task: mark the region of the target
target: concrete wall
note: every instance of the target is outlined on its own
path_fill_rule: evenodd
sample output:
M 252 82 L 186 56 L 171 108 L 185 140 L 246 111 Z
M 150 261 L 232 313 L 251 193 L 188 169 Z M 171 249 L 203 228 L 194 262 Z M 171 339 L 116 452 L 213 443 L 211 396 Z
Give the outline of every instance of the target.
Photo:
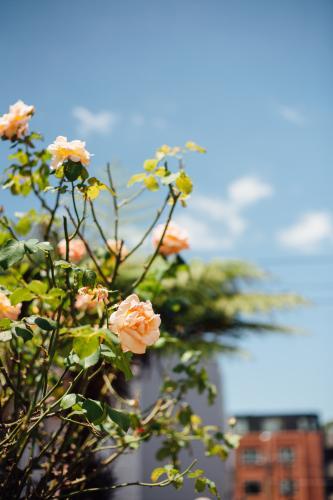
M 167 462 L 157 462 L 155 454 L 159 447 L 158 439 L 143 444 L 139 453 L 135 453 L 131 458 L 124 456 L 117 466 L 115 472 L 118 480 L 134 480 L 138 479 L 150 482 L 150 474 L 154 468 Z M 199 395 L 192 390 L 187 399 L 193 408 L 194 412 L 201 416 L 205 423 L 222 426 L 224 419 L 224 404 L 221 378 L 217 363 L 211 359 L 205 366 L 212 381 L 218 386 L 218 396 L 214 405 L 208 406 L 206 395 Z M 214 480 L 224 500 L 230 500 L 230 473 L 226 464 L 216 457 L 205 457 L 202 444 L 194 443 L 191 452 L 185 451 L 181 454 L 182 463 L 185 468 L 194 458 L 198 459 L 197 467 L 205 470 L 208 477 Z M 185 480 L 182 490 L 176 490 L 172 487 L 158 488 L 139 488 L 135 487 L 116 491 L 115 500 L 168 500 L 172 499 L 193 500 L 200 497 L 214 498 L 208 493 L 196 494 L 193 488 L 193 481 Z M 134 385 L 134 392 L 140 392 L 140 400 L 143 408 L 147 407 L 156 400 L 163 376 L 163 372 L 167 367 L 168 373 L 178 360 L 172 359 L 163 360 L 153 359 L 148 369 L 143 371 L 139 385 Z

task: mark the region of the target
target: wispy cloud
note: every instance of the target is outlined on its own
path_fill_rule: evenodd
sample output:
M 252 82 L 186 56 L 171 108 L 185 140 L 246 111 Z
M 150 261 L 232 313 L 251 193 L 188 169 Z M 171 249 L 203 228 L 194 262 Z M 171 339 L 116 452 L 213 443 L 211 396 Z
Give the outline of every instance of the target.
M 131 124 L 135 126 L 136 127 L 141 127 L 145 125 L 146 121 L 144 114 L 136 113 L 132 115 L 131 114 L 130 120 Z
M 191 237 L 192 247 L 196 250 L 207 250 L 230 249 L 243 234 L 246 230 L 248 223 L 244 213 L 245 209 L 273 195 L 273 190 L 272 186 L 256 177 L 250 176 L 246 176 L 237 179 L 230 184 L 227 188 L 227 194 L 225 198 L 214 198 L 202 195 L 194 196 L 190 204 L 190 212 L 177 218 L 177 221 L 182 225 L 188 228 Z
M 167 122 L 165 118 L 158 116 L 159 117 L 154 117 L 151 121 L 151 123 L 153 127 L 154 128 L 163 130 L 164 129 L 167 127 Z
M 296 223 L 278 232 L 277 239 L 282 246 L 305 253 L 311 253 L 320 249 L 323 243 L 330 241 L 333 242 L 333 225 L 331 215 L 327 212 L 310 212 L 302 215 Z
M 290 123 L 299 126 L 304 126 L 306 123 L 306 119 L 302 112 L 300 112 L 297 108 L 289 106 L 283 105 L 278 108 L 278 112 L 281 117 Z
M 97 134 L 109 134 L 113 132 L 114 128 L 117 123 L 119 119 L 119 115 L 115 113 L 108 111 L 102 111 L 94 113 L 82 106 L 77 106 L 72 111 L 73 116 L 77 119 L 77 127 L 78 133 L 83 136 L 87 136 L 94 133 Z
M 139 113 L 134 113 L 136 114 L 131 115 L 130 120 L 131 124 L 136 127 L 141 127 L 146 126 L 162 130 L 166 128 L 167 127 L 167 123 L 166 119 L 160 116 L 152 117 L 148 117 L 143 114 Z

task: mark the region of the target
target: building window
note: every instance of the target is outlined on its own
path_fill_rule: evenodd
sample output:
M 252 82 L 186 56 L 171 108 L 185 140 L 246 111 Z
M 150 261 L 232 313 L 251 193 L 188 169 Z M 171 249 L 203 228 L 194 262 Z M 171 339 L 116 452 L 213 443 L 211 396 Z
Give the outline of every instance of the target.
M 238 434 L 243 435 L 249 432 L 249 424 L 248 420 L 244 419 L 237 419 L 236 427 L 235 428 L 235 432 Z
M 242 460 L 243 464 L 258 464 L 262 462 L 262 455 L 258 449 L 254 448 L 245 448 L 242 453 Z
M 291 479 L 283 479 L 280 483 L 280 494 L 283 496 L 289 496 L 294 495 L 296 490 L 295 483 L 296 482 Z
M 245 494 L 252 494 L 250 495 L 260 494 L 262 490 L 261 485 L 261 483 L 257 481 L 246 481 L 244 485 L 244 490 Z
M 263 420 L 262 425 L 262 429 L 263 431 L 274 432 L 281 430 L 282 426 L 282 420 L 279 418 L 267 418 Z
M 312 417 L 302 417 L 298 419 L 297 424 L 297 429 L 300 430 L 304 431 L 315 430 L 318 428 L 316 419 Z
M 278 454 L 278 459 L 280 463 L 289 464 L 293 463 L 295 459 L 295 454 L 293 449 L 289 447 L 282 447 L 284 448 L 280 448 Z

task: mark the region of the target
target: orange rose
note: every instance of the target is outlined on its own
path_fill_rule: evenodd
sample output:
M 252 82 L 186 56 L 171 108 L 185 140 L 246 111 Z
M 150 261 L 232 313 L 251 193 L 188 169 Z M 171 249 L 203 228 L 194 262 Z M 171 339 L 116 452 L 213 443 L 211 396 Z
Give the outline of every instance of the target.
M 189 237 L 188 233 L 185 229 L 181 228 L 176 224 L 174 222 L 170 222 L 164 235 L 162 243 L 159 249 L 159 253 L 166 256 L 177 253 L 181 251 L 189 248 Z M 156 248 L 160 241 L 164 231 L 165 225 L 163 224 L 156 227 L 153 233 L 153 244 Z
M 69 259 L 75 263 L 80 261 L 86 254 L 86 249 L 85 245 L 82 240 L 78 239 L 74 239 L 69 242 Z M 58 243 L 57 248 L 60 255 L 64 258 L 66 257 L 66 240 L 64 239 Z
M 8 297 L 2 292 L 0 292 L 0 319 L 7 318 L 13 320 L 17 320 L 21 310 L 21 304 L 18 304 L 14 306 L 11 303 Z
M 136 294 L 132 294 L 120 303 L 117 310 L 110 316 L 110 322 L 109 327 L 114 333 L 118 335 L 122 349 L 125 353 L 129 351 L 138 354 L 142 354 L 146 352 L 146 347 L 154 344 L 158 339 L 160 335 L 159 327 L 161 322 L 159 315 L 154 313 L 151 301 L 141 302 Z

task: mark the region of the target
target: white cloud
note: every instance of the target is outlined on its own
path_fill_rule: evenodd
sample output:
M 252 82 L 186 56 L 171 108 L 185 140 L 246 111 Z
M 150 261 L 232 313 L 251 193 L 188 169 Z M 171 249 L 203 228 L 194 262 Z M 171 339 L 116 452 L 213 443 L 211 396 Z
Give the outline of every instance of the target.
M 246 176 L 248 177 L 243 177 L 236 180 L 228 187 L 228 191 L 229 197 L 235 206 L 240 207 L 238 208 L 248 206 L 262 199 L 272 196 L 273 192 L 272 186 L 270 184 L 266 183 L 259 179 L 254 177 Z
M 306 121 L 305 117 L 304 116 L 300 111 L 293 107 L 283 105 L 279 107 L 278 111 L 281 117 L 283 118 L 290 123 L 295 124 L 293 125 L 301 126 L 305 125 Z
M 108 111 L 103 111 L 96 113 L 92 112 L 86 108 L 81 106 L 73 108 L 72 115 L 78 120 L 77 129 L 81 135 L 86 136 L 92 133 L 103 134 L 113 133 L 112 132 L 115 126 L 119 119 L 119 116 L 115 113 Z
M 273 195 L 273 189 L 271 185 L 255 177 L 250 176 L 246 176 L 235 180 L 227 187 L 227 195 L 225 199 L 208 197 L 200 195 L 194 196 L 189 205 L 190 214 L 185 215 L 177 219 L 182 225 L 188 228 L 193 248 L 199 250 L 230 249 L 246 230 L 248 223 L 244 215 L 244 209 L 260 201 Z
M 187 214 L 183 214 L 176 217 L 176 223 L 187 230 L 190 236 L 190 244 L 192 249 L 199 251 L 210 251 L 222 248 L 224 249 L 228 248 L 232 245 L 232 241 L 229 237 L 222 238 L 214 231 L 212 227 L 203 220 L 198 220 L 198 217 Z
M 308 212 L 310 213 L 303 214 L 299 220 L 293 225 L 280 231 L 277 235 L 278 240 L 280 244 L 286 247 L 307 253 L 308 252 L 313 252 L 319 249 L 322 244 L 326 241 L 333 241 L 333 225 L 331 215 L 327 212 Z

